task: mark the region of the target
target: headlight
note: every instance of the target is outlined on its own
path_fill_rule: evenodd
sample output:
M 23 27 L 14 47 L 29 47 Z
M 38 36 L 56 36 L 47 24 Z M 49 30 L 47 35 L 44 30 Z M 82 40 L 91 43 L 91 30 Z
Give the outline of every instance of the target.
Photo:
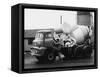
M 38 45 L 37 42 L 33 42 L 33 45 L 36 46 Z

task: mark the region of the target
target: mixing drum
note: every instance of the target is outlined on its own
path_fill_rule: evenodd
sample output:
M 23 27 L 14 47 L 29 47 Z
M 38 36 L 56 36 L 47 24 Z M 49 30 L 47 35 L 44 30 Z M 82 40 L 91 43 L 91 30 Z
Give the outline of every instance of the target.
M 86 26 L 78 26 L 78 28 L 74 30 L 71 34 L 71 35 L 74 39 L 75 37 L 76 43 L 80 43 L 83 42 L 88 35 L 89 33 L 89 28 Z

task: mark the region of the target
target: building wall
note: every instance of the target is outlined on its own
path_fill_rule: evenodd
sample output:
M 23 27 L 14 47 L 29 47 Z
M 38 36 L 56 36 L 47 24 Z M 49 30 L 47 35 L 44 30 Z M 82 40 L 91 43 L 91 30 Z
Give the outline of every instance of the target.
M 28 39 L 24 39 L 24 51 L 30 51 L 31 44 L 30 46 L 28 43 Z
M 63 24 L 65 22 L 71 25 L 76 25 L 77 23 L 76 18 L 77 20 L 77 11 L 69 11 L 55 10 L 50 10 L 36 9 L 26 9 L 24 10 L 25 12 L 25 30 L 36 29 L 49 29 L 50 28 L 57 29 L 61 28 L 61 23 Z M 62 23 L 61 21 L 61 15 L 62 16 Z

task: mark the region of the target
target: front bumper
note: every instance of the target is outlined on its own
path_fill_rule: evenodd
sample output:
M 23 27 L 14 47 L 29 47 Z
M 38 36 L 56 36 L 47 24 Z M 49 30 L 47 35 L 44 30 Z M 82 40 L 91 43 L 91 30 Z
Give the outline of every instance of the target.
M 31 49 L 31 55 L 37 56 L 41 56 L 45 53 L 43 52 L 47 49 L 44 47 L 37 47 L 33 46 Z

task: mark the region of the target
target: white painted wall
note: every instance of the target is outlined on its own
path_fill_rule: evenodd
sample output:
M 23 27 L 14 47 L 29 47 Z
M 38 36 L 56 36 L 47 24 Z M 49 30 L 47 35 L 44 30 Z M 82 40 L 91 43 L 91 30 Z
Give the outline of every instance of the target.
M 61 11 L 57 10 L 52 10 L 38 9 L 25 9 L 24 11 L 25 15 L 24 13 L 25 21 L 24 19 L 25 23 L 25 30 L 28 29 L 42 29 L 55 28 L 53 29 L 60 28 L 61 27 L 60 20 L 60 16 L 62 16 L 62 23 L 64 23 L 65 22 L 70 24 L 71 25 L 76 25 L 76 20 L 77 12 L 75 11 L 63 11 L 59 10 Z

